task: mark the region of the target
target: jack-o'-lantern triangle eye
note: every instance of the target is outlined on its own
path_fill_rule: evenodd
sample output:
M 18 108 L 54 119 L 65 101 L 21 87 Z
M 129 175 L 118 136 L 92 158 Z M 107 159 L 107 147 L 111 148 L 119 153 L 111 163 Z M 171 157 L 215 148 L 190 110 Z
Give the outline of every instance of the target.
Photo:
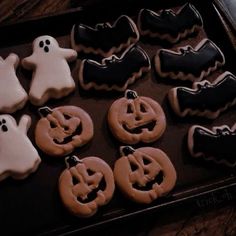
M 150 164 L 151 162 L 148 158 L 144 157 L 143 158 L 143 164 L 146 165 Z
M 51 128 L 56 128 L 58 126 L 53 122 L 51 120 L 50 125 Z
M 132 162 L 130 162 L 130 167 L 132 171 L 133 172 L 137 170 L 139 168 L 138 165 Z
M 72 118 L 68 115 L 66 114 L 65 114 L 63 114 L 65 119 L 68 120 Z
M 144 104 L 141 103 L 140 106 L 140 111 L 144 113 L 147 112 Z
M 79 182 L 78 178 L 77 178 L 73 176 L 72 179 L 73 185 L 75 185 L 79 183 Z
M 130 104 L 128 104 L 127 107 L 127 113 L 133 113 L 132 105 Z

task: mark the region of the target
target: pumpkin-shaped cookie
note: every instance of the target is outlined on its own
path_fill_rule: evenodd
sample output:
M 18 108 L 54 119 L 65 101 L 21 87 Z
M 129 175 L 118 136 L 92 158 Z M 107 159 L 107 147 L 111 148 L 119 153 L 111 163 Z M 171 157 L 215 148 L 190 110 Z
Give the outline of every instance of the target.
M 111 199 L 113 195 L 115 187 L 113 173 L 111 169 L 108 164 L 101 159 L 97 157 L 87 157 L 81 160 L 79 160 L 77 156 L 72 156 L 66 158 L 67 169 L 63 171 L 59 179 L 59 190 L 62 201 L 67 209 L 76 216 L 81 217 L 89 217 L 95 214 L 100 206 L 107 204 Z
M 176 172 L 174 167 L 167 155 L 159 149 L 154 148 L 150 147 L 143 147 L 136 150 L 129 146 L 124 146 L 126 147 L 121 147 L 121 156 L 116 162 L 114 168 L 114 175 L 116 183 L 119 188 L 127 197 L 136 202 L 146 204 L 150 203 L 156 199 L 167 194 L 175 185 L 176 179 Z
M 68 154 L 72 152 L 75 148 L 83 145 L 90 141 L 93 136 L 93 123 L 89 115 L 82 109 L 78 107 L 74 106 L 64 106 L 51 109 L 47 107 L 40 108 L 39 111 L 41 118 L 38 122 L 36 126 L 35 133 L 35 140 L 38 147 L 47 154 L 51 156 L 63 156 Z
M 128 144 L 135 144 L 140 142 L 149 143 L 154 141 L 158 139 L 163 133 L 166 127 L 166 122 L 165 115 L 161 107 L 157 102 L 150 98 L 142 96 L 138 96 L 136 92 L 128 89 L 125 93 L 125 97 L 119 99 L 114 102 L 111 106 L 108 113 L 108 123 L 111 131 L 116 138 L 122 142 Z

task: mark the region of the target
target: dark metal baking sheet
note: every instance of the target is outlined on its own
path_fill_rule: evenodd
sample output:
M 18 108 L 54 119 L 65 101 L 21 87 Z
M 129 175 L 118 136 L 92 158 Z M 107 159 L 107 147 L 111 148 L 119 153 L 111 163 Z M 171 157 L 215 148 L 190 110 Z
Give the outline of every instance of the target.
M 235 170 L 201 160 L 193 160 L 188 153 L 186 145 L 186 136 L 188 128 L 194 124 L 200 124 L 209 127 L 224 124 L 231 126 L 235 123 L 236 112 L 234 108 L 224 113 L 213 122 L 205 119 L 189 118 L 181 119 L 175 116 L 168 105 L 166 94 L 169 89 L 183 83 L 181 82 L 165 81 L 157 77 L 153 70 L 129 88 L 136 90 L 140 95 L 149 96 L 158 101 L 163 107 L 167 120 L 167 128 L 163 136 L 150 146 L 159 148 L 166 152 L 176 168 L 178 176 L 177 184 L 173 191 L 167 196 L 157 200 L 151 204 L 146 206 L 136 204 L 124 198 L 117 189 L 114 197 L 108 205 L 101 208 L 95 216 L 89 219 L 79 219 L 69 214 L 63 207 L 59 197 L 57 186 L 58 178 L 65 166 L 63 158 L 51 158 L 40 152 L 42 162 L 37 172 L 22 181 L 17 181 L 10 179 L 0 182 L 0 216 L 1 232 L 8 234 L 20 233 L 25 234 L 64 235 L 88 229 L 102 224 L 132 216 L 143 214 L 181 203 L 186 205 L 192 202 L 199 202 L 202 197 L 214 193 L 228 189 L 235 195 L 236 178 Z M 115 20 L 120 14 L 127 14 L 135 18 L 142 7 L 157 9 L 181 6 L 186 1 L 162 1 L 148 5 L 143 1 L 139 1 L 134 5 L 126 5 L 122 3 L 115 8 L 105 8 L 104 6 L 86 9 L 78 9 L 61 14 L 0 26 L 0 55 L 4 57 L 11 52 L 15 52 L 22 58 L 31 54 L 31 43 L 35 37 L 46 34 L 56 37 L 62 47 L 70 47 L 70 31 L 74 22 L 80 22 L 94 24 L 99 22 Z M 80 158 L 92 155 L 101 157 L 113 168 L 114 162 L 119 156 L 119 149 L 120 143 L 113 138 L 107 126 L 106 119 L 107 111 L 114 100 L 122 96 L 122 93 L 105 93 L 90 91 L 84 92 L 79 88 L 77 75 L 80 61 L 79 58 L 76 63 L 71 64 L 72 73 L 77 85 L 76 91 L 63 99 L 49 101 L 47 105 L 53 107 L 69 104 L 80 106 L 88 112 L 93 120 L 95 129 L 95 134 L 92 142 L 82 148 L 78 148 L 75 152 Z M 235 53 L 213 9 L 210 1 L 192 1 L 203 17 L 206 36 L 204 32 L 185 41 L 178 45 L 190 44 L 195 45 L 200 38 L 207 36 L 221 48 L 226 58 L 226 66 L 221 70 L 229 70 L 235 74 L 236 70 L 234 65 L 235 59 Z M 34 144 L 34 129 L 38 119 L 37 108 L 28 103 L 24 109 L 15 113 L 14 117 L 18 120 L 22 114 L 29 114 L 33 121 L 28 134 Z M 18 67 L 17 74 L 26 91 L 29 91 L 31 73 Z M 151 59 L 160 45 L 151 45 L 144 43 L 139 43 L 148 53 Z M 216 72 L 211 76 L 212 80 L 220 72 Z

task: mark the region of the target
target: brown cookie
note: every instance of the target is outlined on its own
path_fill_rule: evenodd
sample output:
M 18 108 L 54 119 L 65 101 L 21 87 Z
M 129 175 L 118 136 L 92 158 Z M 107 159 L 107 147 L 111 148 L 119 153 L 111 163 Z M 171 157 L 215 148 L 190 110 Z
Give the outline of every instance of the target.
M 59 190 L 62 201 L 67 209 L 73 214 L 79 217 L 89 217 L 95 214 L 100 206 L 106 205 L 111 199 L 113 195 L 115 187 L 113 173 L 111 169 L 108 164 L 101 159 L 97 157 L 87 157 L 82 160 L 75 156 L 71 156 L 66 158 L 67 169 L 63 171 L 59 179 Z
M 90 141 L 93 136 L 93 123 L 89 115 L 82 109 L 78 107 L 74 106 L 63 106 L 52 109 L 46 107 L 40 108 L 39 112 L 42 118 L 38 122 L 36 126 L 35 133 L 35 140 L 38 147 L 47 154 L 51 156 L 63 156 L 68 154 L 72 152 L 75 148 L 83 145 Z
M 124 146 L 126 147 L 121 147 L 121 157 L 116 162 L 114 168 L 114 175 L 116 183 L 119 188 L 127 197 L 136 202 L 146 204 L 150 203 L 159 197 L 166 195 L 175 186 L 176 178 L 176 172 L 174 167 L 167 155 L 159 149 L 154 148 L 150 147 L 143 147 L 136 150 L 129 146 Z
M 165 115 L 161 107 L 157 102 L 150 98 L 141 96 L 139 97 L 136 92 L 128 89 L 125 93 L 125 97 L 119 99 L 114 102 L 111 106 L 108 113 L 108 123 L 112 133 L 119 140 L 124 143 L 129 144 L 135 144 L 139 142 L 149 143 L 155 141 L 162 135 L 165 130 L 166 126 L 166 122 Z

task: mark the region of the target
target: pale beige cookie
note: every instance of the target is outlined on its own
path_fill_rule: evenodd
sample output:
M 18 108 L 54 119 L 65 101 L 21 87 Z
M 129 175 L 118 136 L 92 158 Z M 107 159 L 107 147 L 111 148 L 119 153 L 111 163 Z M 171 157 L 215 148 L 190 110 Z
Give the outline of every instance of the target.
M 19 58 L 16 54 L 12 53 L 4 60 L 1 56 L 0 59 L 0 112 L 5 113 L 12 113 L 19 109 L 23 108 L 28 98 L 27 94 L 21 85 L 16 75 L 16 69 L 19 63 Z
M 34 70 L 33 75 L 32 81 L 29 93 L 29 98 L 32 104 L 39 106 L 44 104 L 48 100 L 51 98 L 55 98 L 57 99 L 65 96 L 72 92 L 75 88 L 75 83 L 71 75 L 71 71 L 67 62 L 74 61 L 77 57 L 77 53 L 75 50 L 71 49 L 60 48 L 56 39 L 48 35 L 44 35 L 39 37 L 34 40 L 33 45 L 33 54 L 30 56 L 23 59 L 22 62 L 23 67 L 30 70 Z
M 29 139 L 26 134 L 31 124 L 31 118 L 27 115 L 23 115 L 20 120 L 18 125 L 13 117 L 9 115 L 0 115 L 0 181 L 10 176 L 15 179 L 23 179 L 27 177 L 32 172 L 36 171 L 41 160 L 37 151 L 34 147 Z
M 175 169 L 173 165 L 168 157 L 164 152 L 159 149 L 154 148 L 150 147 L 143 147 L 136 150 L 129 146 L 124 146 L 126 147 L 121 147 L 121 157 L 115 162 L 114 171 L 114 175 L 116 183 L 120 190 L 129 198 L 134 201 L 138 203 L 148 204 L 160 197 L 164 196 L 172 190 L 175 185 L 177 176 Z
M 111 199 L 113 195 L 115 187 L 113 173 L 111 169 L 108 164 L 101 159 L 97 157 L 87 157 L 81 160 L 80 160 L 75 156 L 71 156 L 66 158 L 67 169 L 63 171 L 59 179 L 59 191 L 62 201 L 65 206 L 70 212 L 76 216 L 81 217 L 89 217 L 93 215 L 97 212 L 98 208 L 102 206 L 107 204 Z
M 131 144 L 135 144 L 141 142 L 148 143 L 152 142 L 156 140 L 162 135 L 165 130 L 166 126 L 166 122 L 165 115 L 161 107 L 157 102 L 150 98 L 142 96 L 138 96 L 136 92 L 128 89 L 125 93 L 125 97 L 119 99 L 114 102 L 111 106 L 108 113 L 108 123 L 111 131 L 115 137 L 119 140 L 124 143 Z
M 51 156 L 64 156 L 74 151 L 75 148 L 84 145 L 92 139 L 94 131 L 93 130 L 93 123 L 90 117 L 87 112 L 80 108 L 75 106 L 63 106 L 52 109 L 48 107 L 39 108 L 39 112 L 42 118 L 38 122 L 36 126 L 35 133 L 35 140 L 38 147 L 47 154 Z

